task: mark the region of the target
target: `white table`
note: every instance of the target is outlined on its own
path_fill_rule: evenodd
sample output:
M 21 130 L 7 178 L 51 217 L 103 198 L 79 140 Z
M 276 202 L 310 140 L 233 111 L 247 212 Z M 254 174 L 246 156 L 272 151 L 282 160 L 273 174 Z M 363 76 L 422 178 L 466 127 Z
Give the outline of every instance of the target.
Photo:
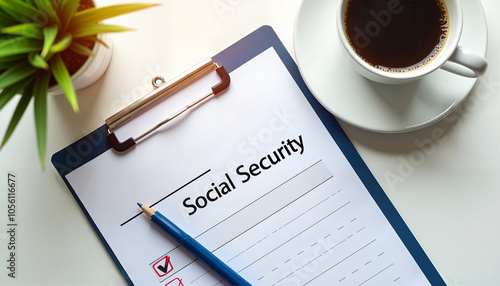
M 427 253 L 451 285 L 498 285 L 500 280 L 500 150 L 498 143 L 500 139 L 500 111 L 500 68 L 497 64 L 500 60 L 500 20 L 496 15 L 500 8 L 498 0 L 482 0 L 487 17 L 489 32 L 488 56 L 489 70 L 476 85 L 465 102 L 446 119 L 420 130 L 399 134 L 381 134 L 370 132 L 342 123 L 344 129 Z M 109 22 L 133 27 L 136 31 L 112 35 L 114 49 L 112 61 L 104 77 L 94 85 L 78 92 L 81 113 L 75 115 L 63 96 L 49 97 L 49 128 L 47 157 L 103 124 L 104 119 L 151 90 L 150 79 L 157 75 L 172 77 L 205 58 L 211 56 L 262 25 L 272 25 L 289 52 L 294 55 L 293 34 L 294 20 L 300 5 L 301 0 L 209 0 L 157 1 L 162 6 L 113 19 Z M 31 104 L 11 140 L 0 152 L 0 256 L 0 285 L 126 285 L 124 280 L 68 190 L 50 163 L 43 170 L 38 161 Z M 7 174 L 13 171 L 17 177 L 18 258 L 16 279 L 7 277 L 8 242 L 7 215 Z M 15 107 L 12 101 L 0 113 L 0 134 L 4 134 L 7 123 Z M 103 5 L 124 2 L 115 0 L 102 0 Z

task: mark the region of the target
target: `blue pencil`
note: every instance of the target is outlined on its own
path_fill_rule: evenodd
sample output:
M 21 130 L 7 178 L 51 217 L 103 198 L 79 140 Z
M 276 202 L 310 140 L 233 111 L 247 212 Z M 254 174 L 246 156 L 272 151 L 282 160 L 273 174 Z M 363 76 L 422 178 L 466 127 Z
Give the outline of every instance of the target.
M 232 285 L 251 285 L 236 272 L 219 259 L 211 252 L 204 247 L 193 238 L 186 233 L 159 212 L 142 204 L 138 203 L 139 206 L 148 217 L 158 226 L 166 232 L 187 250 L 213 270 L 224 280 Z

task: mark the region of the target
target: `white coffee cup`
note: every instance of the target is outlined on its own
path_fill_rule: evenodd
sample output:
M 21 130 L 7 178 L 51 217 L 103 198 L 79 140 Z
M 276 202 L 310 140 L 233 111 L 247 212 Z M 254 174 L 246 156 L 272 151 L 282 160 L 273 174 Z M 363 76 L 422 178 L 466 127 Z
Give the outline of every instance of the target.
M 400 84 L 409 82 L 423 77 L 440 68 L 447 71 L 466 77 L 475 78 L 480 76 L 486 71 L 487 65 L 485 58 L 458 44 L 462 33 L 463 19 L 463 15 L 460 0 L 444 0 L 448 10 L 448 22 L 449 28 L 446 42 L 434 59 L 428 63 L 417 69 L 400 72 L 389 72 L 375 67 L 365 61 L 356 53 L 348 39 L 344 25 L 344 21 L 346 5 L 349 0 L 340 0 L 337 12 L 337 30 L 343 52 L 356 71 L 367 78 L 376 82 L 387 84 Z M 388 3 L 388 9 L 395 9 L 399 3 L 399 0 L 390 0 Z M 382 23 L 378 23 L 375 17 L 372 24 L 375 25 L 379 24 L 381 29 L 383 29 Z

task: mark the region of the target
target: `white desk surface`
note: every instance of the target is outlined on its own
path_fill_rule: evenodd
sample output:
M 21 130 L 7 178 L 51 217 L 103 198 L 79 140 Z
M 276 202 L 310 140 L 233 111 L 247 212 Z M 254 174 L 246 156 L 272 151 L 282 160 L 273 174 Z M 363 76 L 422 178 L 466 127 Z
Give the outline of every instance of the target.
M 134 27 L 135 31 L 112 35 L 113 57 L 107 73 L 94 85 L 78 92 L 81 113 L 74 115 L 63 96 L 49 97 L 48 161 L 43 172 L 38 160 L 31 104 L 10 141 L 0 152 L 0 256 L 0 285 L 126 285 L 124 280 L 68 190 L 50 163 L 51 155 L 104 123 L 104 119 L 151 90 L 150 81 L 153 76 L 162 75 L 166 78 L 172 77 L 205 58 L 210 57 L 262 25 L 272 26 L 290 53 L 294 56 L 293 37 L 294 20 L 300 5 L 300 0 L 153 0 L 162 6 L 113 19 L 109 22 Z M 500 52 L 500 20 L 497 16 L 500 6 L 498 0 L 482 0 L 489 28 L 488 60 L 490 65 L 487 72 L 474 88 L 465 102 L 453 113 L 448 121 L 442 121 L 421 130 L 400 134 L 380 134 L 368 132 L 342 123 L 344 129 L 427 253 L 452 286 L 500 285 L 500 129 Z M 17 175 L 18 246 L 17 278 L 13 279 L 7 276 L 8 243 L 7 222 L 7 175 L 11 171 Z M 3 135 L 15 105 L 13 101 L 0 112 L 0 134 Z M 433 132 L 445 132 L 440 142 L 433 141 Z M 431 142 L 424 154 L 417 142 Z M 387 179 L 390 174 L 398 175 L 401 180 L 395 183 Z M 124 2 L 115 0 L 101 0 L 102 5 Z

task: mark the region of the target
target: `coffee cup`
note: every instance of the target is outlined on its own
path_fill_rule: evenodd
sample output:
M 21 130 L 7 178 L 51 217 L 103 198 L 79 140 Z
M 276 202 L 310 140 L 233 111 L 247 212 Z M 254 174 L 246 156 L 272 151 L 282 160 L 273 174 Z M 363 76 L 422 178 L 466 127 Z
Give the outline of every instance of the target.
M 464 77 L 475 78 L 480 76 L 486 71 L 487 65 L 485 58 L 458 44 L 462 33 L 463 17 L 460 0 L 397 0 L 377 1 L 355 0 L 340 0 L 337 12 L 337 30 L 342 49 L 346 57 L 357 72 L 369 79 L 384 84 L 400 84 L 419 79 L 438 69 L 442 69 Z

